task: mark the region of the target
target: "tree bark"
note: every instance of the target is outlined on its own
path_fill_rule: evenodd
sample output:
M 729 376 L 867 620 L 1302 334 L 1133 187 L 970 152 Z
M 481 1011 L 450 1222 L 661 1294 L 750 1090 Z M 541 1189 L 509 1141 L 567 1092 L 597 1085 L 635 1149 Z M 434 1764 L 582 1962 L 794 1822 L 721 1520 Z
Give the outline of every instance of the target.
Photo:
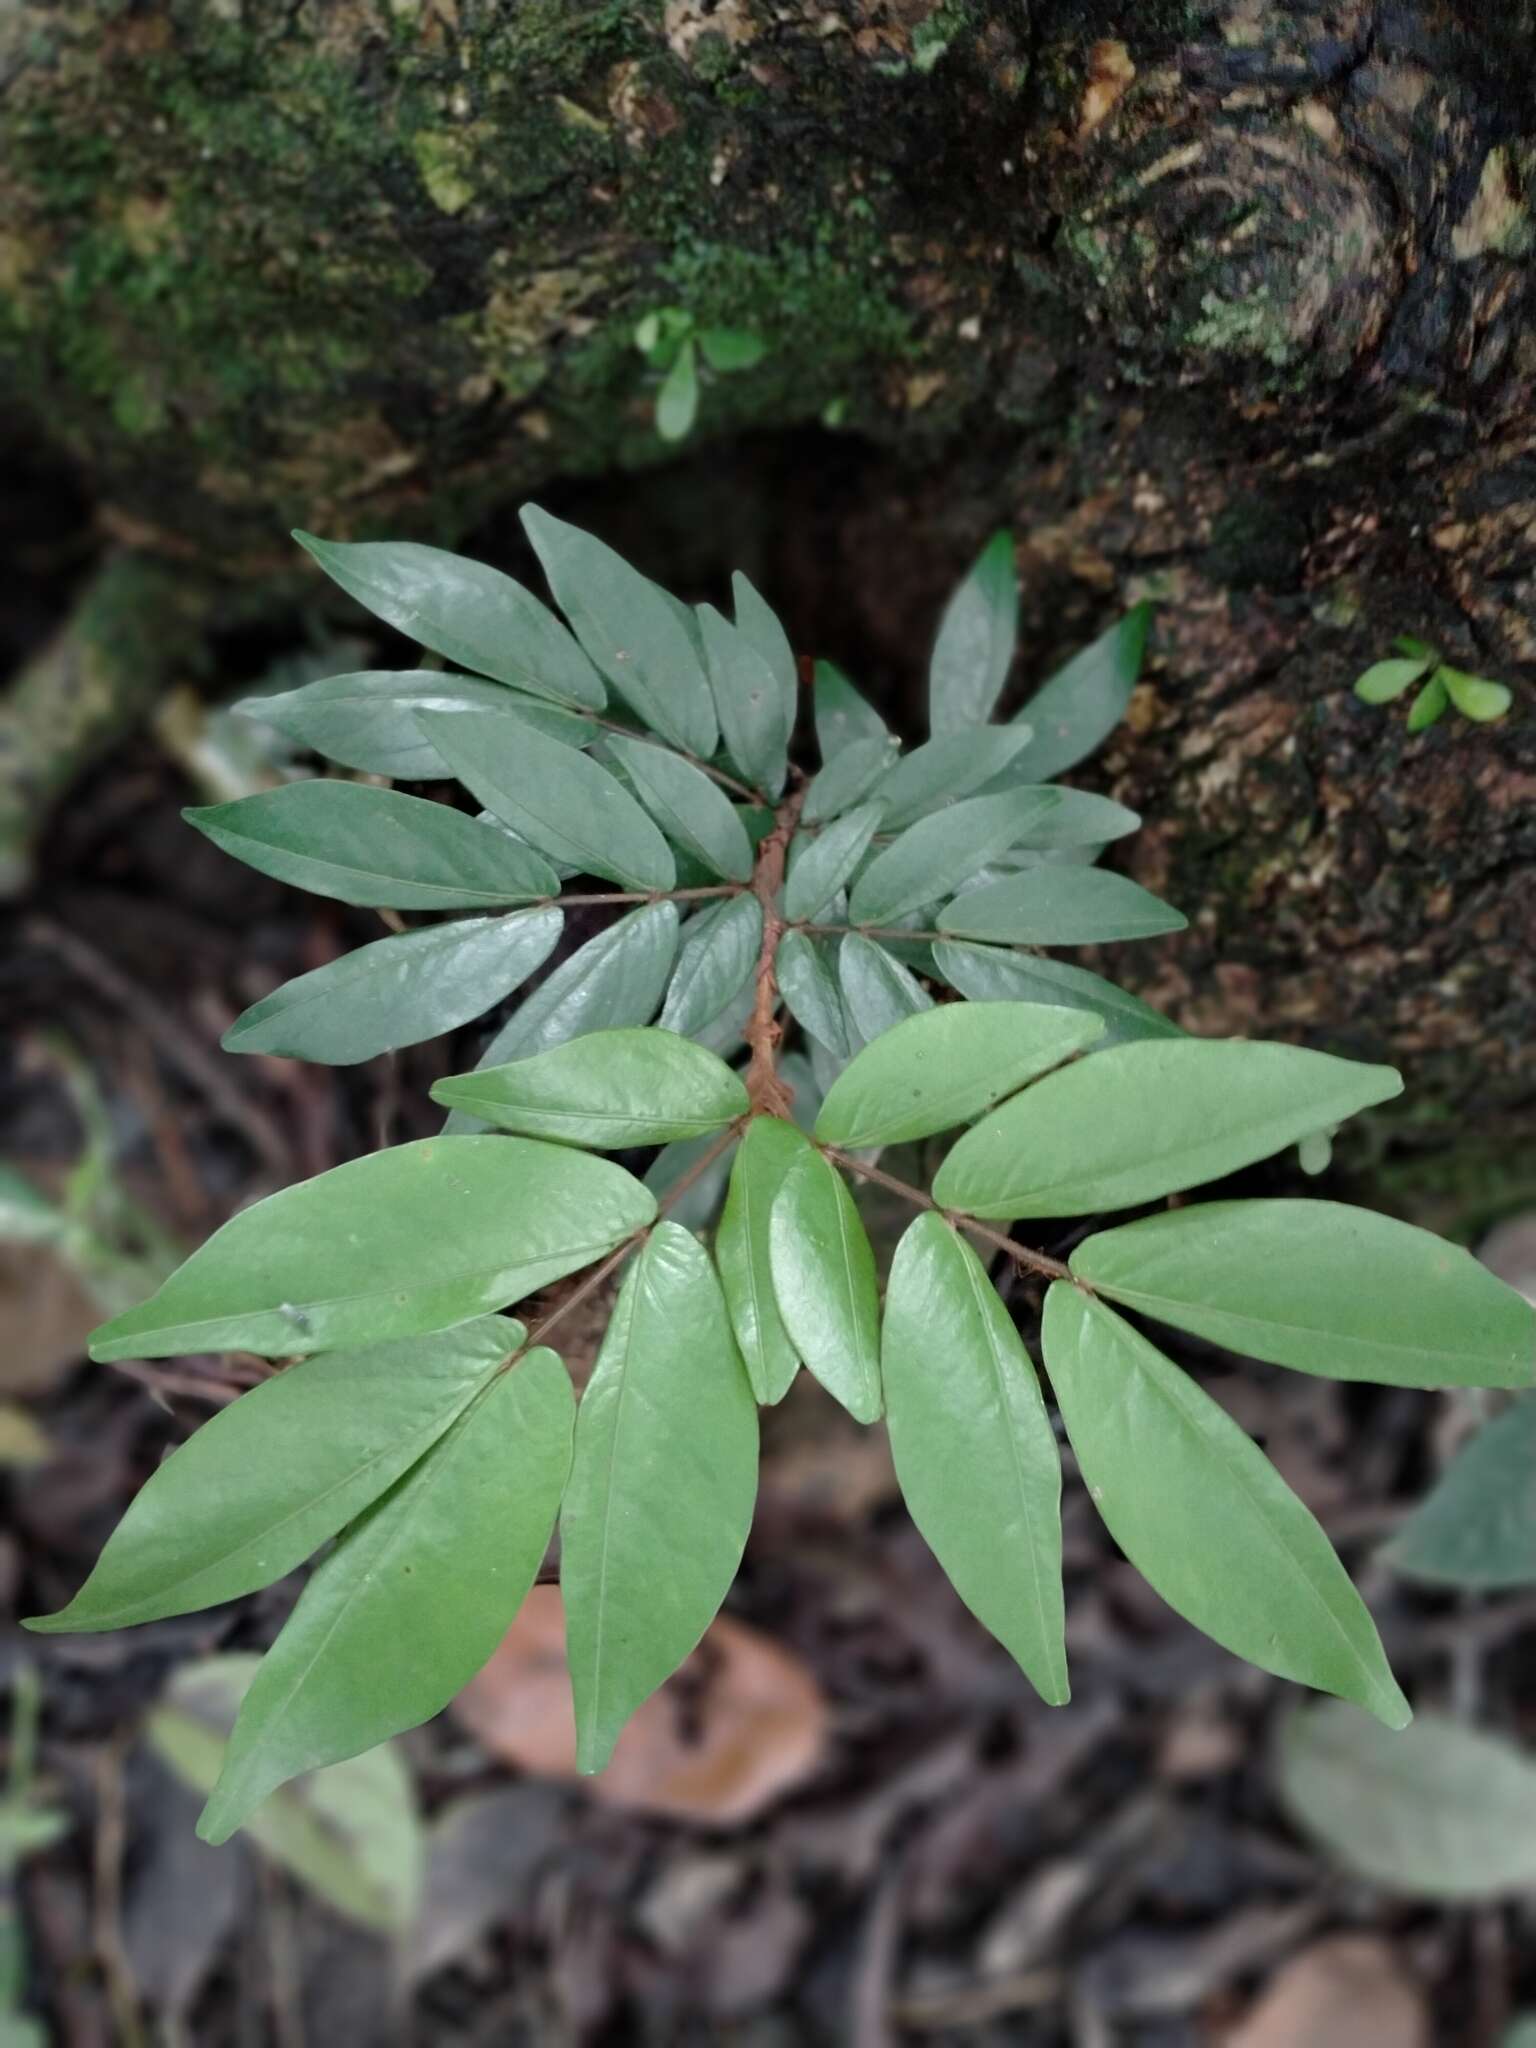
M 93 480 L 108 528 L 201 574 L 280 578 L 286 526 L 454 537 L 545 482 L 658 462 L 653 383 L 631 342 L 637 317 L 661 304 L 762 334 L 765 360 L 706 389 L 698 444 L 811 422 L 835 401 L 850 433 L 889 452 L 861 465 L 862 497 L 786 483 L 797 525 L 771 542 L 824 638 L 887 651 L 892 689 L 910 688 L 941 589 L 991 523 L 1011 517 L 1021 540 L 1034 675 L 1143 591 L 1161 599 L 1159 653 L 1107 769 L 1152 820 L 1135 860 L 1193 916 L 1189 938 L 1165 950 L 1154 989 L 1199 1028 L 1295 1032 L 1406 1060 L 1437 1112 L 1506 1133 L 1532 1114 L 1536 920 L 1530 883 L 1536 767 L 1529 690 L 1536 666 L 1535 4 L 1439 0 L 851 0 L 135 0 L 31 0 L 0 23 L 0 360 L 14 389 Z M 1347 683 L 1401 631 L 1517 684 L 1517 709 L 1497 727 L 1452 720 L 1409 740 L 1400 711 L 1356 705 Z

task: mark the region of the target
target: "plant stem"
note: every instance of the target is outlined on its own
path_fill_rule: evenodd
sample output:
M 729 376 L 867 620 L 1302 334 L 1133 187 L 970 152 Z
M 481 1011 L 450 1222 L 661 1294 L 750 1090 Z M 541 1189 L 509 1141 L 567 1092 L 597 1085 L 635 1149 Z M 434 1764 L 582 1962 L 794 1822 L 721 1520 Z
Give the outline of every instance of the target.
M 762 908 L 763 936 L 755 972 L 755 1004 L 743 1035 L 752 1053 L 746 1075 L 747 1091 L 754 1111 L 783 1118 L 790 1114 L 791 1097 L 777 1071 L 776 1052 L 783 1031 L 776 1018 L 778 995 L 775 967 L 777 949 L 786 927 L 778 908 L 788 849 L 806 796 L 803 788 L 792 791 L 777 807 L 774 824 L 757 849 L 751 886 Z
M 1077 1281 L 1067 1265 L 1021 1244 L 965 1214 L 943 1209 L 925 1192 L 876 1167 L 864 1163 L 840 1149 L 824 1144 L 817 1148 L 835 1164 L 890 1191 L 917 1207 L 937 1211 L 952 1225 L 1007 1255 L 1020 1265 L 1047 1279 Z

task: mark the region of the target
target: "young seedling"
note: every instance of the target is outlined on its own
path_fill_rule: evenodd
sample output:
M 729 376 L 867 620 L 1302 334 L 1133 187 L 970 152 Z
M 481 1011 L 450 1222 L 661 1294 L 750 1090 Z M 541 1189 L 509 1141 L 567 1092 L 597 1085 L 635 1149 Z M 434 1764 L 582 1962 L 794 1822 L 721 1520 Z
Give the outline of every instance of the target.
M 310 780 L 187 814 L 195 827 L 249 865 L 320 894 L 415 920 L 264 997 L 229 1029 L 229 1049 L 347 1065 L 462 1026 L 520 995 L 468 1070 L 435 1085 L 444 1132 L 353 1160 L 238 1213 L 149 1297 L 95 1332 L 98 1361 L 237 1349 L 286 1364 L 198 1430 L 147 1482 L 76 1597 L 38 1629 L 113 1629 L 240 1598 L 323 1554 L 245 1696 L 201 1830 L 222 1841 L 285 1779 L 365 1750 L 437 1712 L 491 1655 L 540 1569 L 556 1522 L 581 1768 L 602 1769 L 628 1716 L 693 1650 L 729 1590 L 754 1512 L 759 1405 L 779 1401 L 803 1366 L 861 1422 L 884 1416 L 910 1511 L 960 1595 L 1051 1703 L 1066 1701 L 1058 1439 L 1034 1355 L 992 1282 L 1000 1264 L 1017 1268 L 1054 1400 L 1092 1499 L 1121 1548 L 1175 1609 L 1238 1655 L 1402 1725 L 1409 1716 L 1368 1612 L 1318 1523 L 1232 1418 L 1143 1327 L 1165 1325 L 1288 1369 L 1408 1387 L 1529 1386 L 1536 1375 L 1534 1311 L 1462 1250 L 1389 1217 L 1323 1200 L 1168 1200 L 1307 1142 L 1400 1092 L 1397 1072 L 1290 1045 L 1193 1038 L 1128 991 L 1051 951 L 1177 932 L 1185 918 L 1097 857 L 1140 824 L 1131 810 L 1060 782 L 1121 723 L 1143 658 L 1149 612 L 1139 605 L 1004 719 L 1019 600 L 1012 542 L 993 539 L 946 609 L 929 669 L 929 738 L 905 749 L 848 679 L 821 663 L 811 692 L 817 756 L 799 746 L 800 672 L 785 628 L 740 575 L 733 614 L 680 604 L 593 537 L 529 507 L 524 524 L 567 623 L 495 570 L 417 544 L 303 542 L 327 573 L 382 618 L 457 666 L 337 676 L 251 703 L 252 713 L 349 770 L 395 783 L 461 784 L 470 808 L 346 778 Z M 573 1314 L 615 1281 L 618 1295 L 579 1408 L 559 1348 Z M 852 1190 L 869 1181 L 914 1209 L 883 1282 Z M 893 1175 L 880 1148 L 954 1134 L 930 1186 Z M 612 919 L 572 951 L 556 952 L 574 907 Z M 1065 1261 L 1038 1241 L 1057 1219 L 1082 1220 Z
M 1483 723 L 1500 720 L 1509 711 L 1513 696 L 1505 684 L 1462 671 L 1445 662 L 1433 647 L 1407 635 L 1393 641 L 1393 656 L 1373 664 L 1356 679 L 1353 692 L 1364 702 L 1380 705 L 1393 701 L 1419 683 L 1406 723 L 1409 732 L 1418 732 L 1435 723 L 1451 705 L 1472 721 Z
M 754 367 L 767 354 L 767 343 L 752 330 L 717 326 L 699 327 L 691 311 L 670 305 L 647 313 L 635 327 L 634 342 L 652 370 L 662 373 L 655 406 L 656 430 L 665 441 L 679 442 L 689 435 L 697 415 L 701 387 L 712 374 L 729 374 Z

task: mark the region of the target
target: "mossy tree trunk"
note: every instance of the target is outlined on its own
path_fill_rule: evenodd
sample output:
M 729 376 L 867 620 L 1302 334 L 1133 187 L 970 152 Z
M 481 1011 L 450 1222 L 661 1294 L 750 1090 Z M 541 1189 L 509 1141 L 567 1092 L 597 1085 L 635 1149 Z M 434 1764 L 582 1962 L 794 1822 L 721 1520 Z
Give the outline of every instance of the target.
M 898 679 L 964 549 L 1001 516 L 1021 533 L 1036 669 L 1142 590 L 1164 598 L 1161 652 L 1111 772 L 1155 821 L 1138 858 L 1196 918 L 1162 979 L 1176 1010 L 1202 1027 L 1322 1032 L 1438 1069 L 1440 1102 L 1530 1111 L 1536 986 L 1530 678 L 1536 669 L 1535 6 L 1458 0 L 789 0 L 24 0 L 0 21 L 0 365 L 30 410 L 91 477 L 108 530 L 207 579 L 283 576 L 285 527 L 455 536 L 543 482 L 658 461 L 652 385 L 631 340 L 638 316 L 667 303 L 763 336 L 765 361 L 706 389 L 698 440 L 811 421 L 835 403 L 847 431 L 889 447 L 880 493 L 828 536 L 814 505 L 799 510 Z M 1401 713 L 1355 706 L 1346 684 L 1400 630 L 1528 687 L 1504 724 L 1404 738 Z M 789 533 L 778 544 L 811 586 L 827 570 Z

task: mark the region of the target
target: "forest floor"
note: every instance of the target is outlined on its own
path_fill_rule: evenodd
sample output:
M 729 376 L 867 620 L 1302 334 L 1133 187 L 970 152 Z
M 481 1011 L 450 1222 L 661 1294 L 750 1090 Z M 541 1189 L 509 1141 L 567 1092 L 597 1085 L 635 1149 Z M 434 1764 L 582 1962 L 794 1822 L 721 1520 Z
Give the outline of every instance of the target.
M 245 1843 L 214 1852 L 192 1838 L 197 1801 L 145 1729 L 188 1666 L 269 1643 L 298 1591 L 294 1580 L 232 1607 L 101 1637 L 27 1639 L 7 1623 L 0 1680 L 35 1672 L 41 1719 L 33 1801 L 58 1815 L 52 1840 L 14 1857 L 0 1828 L 0 1885 L 13 1891 L 23 1936 L 22 2000 L 62 2045 L 476 2043 L 1026 2044 L 1026 2048 L 1492 2048 L 1536 1994 L 1536 1914 L 1530 1905 L 1445 1908 L 1395 1898 L 1346 1874 L 1297 1829 L 1277 1789 L 1275 1738 L 1299 1694 L 1232 1659 L 1173 1616 L 1114 1551 L 1068 1461 L 1064 1520 L 1073 1704 L 1049 1710 L 959 1603 L 901 1509 L 882 1429 L 859 1430 L 805 1377 L 765 1424 L 761 1503 L 742 1575 L 705 1647 L 631 1732 L 614 1773 L 593 1782 L 569 1777 L 554 1588 L 542 1588 L 485 1678 L 449 1714 L 401 1741 L 426 1879 L 392 1937 L 339 1910 L 347 1872 L 302 1875 Z M 0 1244 L 0 1409 L 7 1421 L 0 1599 L 11 1618 L 60 1605 L 158 1459 L 250 1380 L 237 1362 L 197 1359 L 115 1369 L 83 1363 L 83 1338 L 114 1288 L 134 1288 L 255 1195 L 436 1126 L 426 1087 L 473 1057 L 473 1037 L 338 1071 L 223 1055 L 220 1031 L 269 987 L 378 932 L 368 916 L 284 890 L 217 854 L 177 813 L 204 794 L 161 739 L 141 737 L 89 780 L 54 823 L 31 897 L 7 911 L 0 965 L 0 1154 L 38 1191 L 77 1203 L 104 1245 Z M 1435 1596 L 1398 1580 L 1376 1554 L 1477 1413 L 1474 1404 L 1257 1368 L 1191 1342 L 1178 1353 L 1266 1448 L 1356 1571 L 1410 1697 L 1507 1730 L 1536 1722 L 1536 1598 Z M 18 646 L 37 634 L 51 586 L 44 574 L 4 621 Z M 1243 1177 L 1242 1192 L 1290 1192 L 1301 1185 L 1285 1163 Z M 363 1826 L 331 1844 L 342 1862 L 373 1857 Z

